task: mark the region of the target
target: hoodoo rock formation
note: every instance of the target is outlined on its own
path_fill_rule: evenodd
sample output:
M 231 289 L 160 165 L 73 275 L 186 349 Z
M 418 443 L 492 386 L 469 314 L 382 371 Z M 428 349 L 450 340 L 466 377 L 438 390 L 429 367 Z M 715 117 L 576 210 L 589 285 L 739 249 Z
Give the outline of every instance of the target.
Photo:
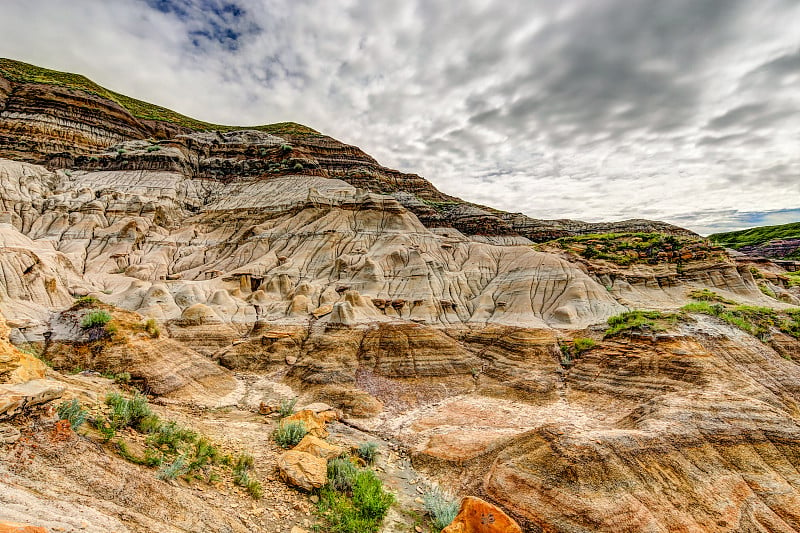
M 777 271 L 736 262 L 723 250 L 678 227 L 645 219 L 599 225 L 567 220 L 544 221 L 470 204 L 441 192 L 423 178 L 385 168 L 361 150 L 294 123 L 246 129 L 211 125 L 109 91 L 81 77 L 0 59 L 0 307 L 14 344 L 32 347 L 59 370 L 86 369 L 126 377 L 165 404 L 190 404 L 198 409 L 238 405 L 248 409 L 276 399 L 263 391 L 293 390 L 307 401 L 326 402 L 346 416 L 349 426 L 391 440 L 410 454 L 414 467 L 457 492 L 490 500 L 531 532 L 800 531 L 800 367 L 800 313 L 791 304 L 797 296 Z M 0 317 L 0 381 L 43 376 L 41 362 L 9 346 Z M 115 334 L 99 339 L 85 319 L 88 306 L 114 319 Z M 310 490 L 324 482 L 324 460 L 319 458 L 313 482 L 294 482 Z M 110 505 L 101 510 L 111 524 L 120 516 Z M 481 511 L 457 526 L 470 532 Z M 205 520 L 216 525 L 228 522 L 215 513 Z

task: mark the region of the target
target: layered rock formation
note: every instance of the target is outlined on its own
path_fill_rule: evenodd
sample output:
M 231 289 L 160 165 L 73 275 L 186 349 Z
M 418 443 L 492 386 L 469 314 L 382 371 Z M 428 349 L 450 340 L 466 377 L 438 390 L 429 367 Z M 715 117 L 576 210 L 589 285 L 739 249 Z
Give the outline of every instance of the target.
M 387 169 L 360 150 L 298 125 L 284 124 L 244 130 L 206 124 L 112 93 L 84 79 L 0 60 L 0 179 L 0 310 L 9 320 L 13 342 L 34 344 L 58 368 L 126 372 L 149 393 L 196 405 L 260 404 L 234 371 L 332 404 L 350 417 L 349 424 L 394 438 L 409 449 L 416 465 L 458 490 L 492 499 L 532 531 L 785 531 L 798 529 L 796 468 L 800 441 L 796 356 L 800 346 L 790 327 L 771 326 L 757 338 L 714 318 L 681 314 L 666 332 L 636 329 L 621 338 L 604 338 L 606 319 L 635 307 L 676 312 L 696 291 L 713 290 L 718 301 L 790 309 L 759 286 L 752 270 L 683 229 L 649 220 L 597 225 L 565 220 L 543 221 L 473 205 L 443 194 L 422 178 Z M 593 237 L 572 249 L 563 242 L 534 247 L 531 242 L 608 231 L 629 233 L 625 247 L 594 248 Z M 109 312 L 116 330 L 99 336 L 80 322 L 90 308 Z M 22 368 L 20 356 L 0 343 L 0 380 Z M 642 247 L 641 233 L 669 235 L 669 248 Z M 214 514 L 206 523 L 218 526 L 226 521 Z M 571 350 L 580 337 L 585 349 Z

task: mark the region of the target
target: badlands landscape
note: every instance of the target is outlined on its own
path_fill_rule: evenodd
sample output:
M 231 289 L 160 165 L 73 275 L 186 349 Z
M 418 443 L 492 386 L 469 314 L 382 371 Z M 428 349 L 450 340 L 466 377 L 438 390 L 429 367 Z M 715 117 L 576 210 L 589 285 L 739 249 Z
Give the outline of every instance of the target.
M 756 243 L 728 235 L 708 239 L 667 223 L 645 220 L 593 224 L 572 220 L 540 220 L 473 204 L 441 192 L 424 178 L 387 168 L 359 149 L 293 122 L 246 128 L 207 124 L 114 92 L 79 76 L 0 59 L 0 458 L 0 519 L 54 531 L 180 532 L 189 531 L 349 531 L 335 528 L 325 461 L 351 451 L 360 469 L 374 459 L 364 449 L 378 450 L 372 470 L 390 496 L 380 531 L 439 531 L 428 504 L 433 495 L 464 505 L 448 531 L 619 532 L 788 532 L 800 530 L 800 268 L 793 240 L 770 235 Z M 284 451 L 274 438 L 293 416 L 334 452 Z M 146 398 L 139 415 L 119 416 L 118 404 Z M 192 436 L 154 442 L 168 430 Z M 310 470 L 321 460 L 322 481 Z

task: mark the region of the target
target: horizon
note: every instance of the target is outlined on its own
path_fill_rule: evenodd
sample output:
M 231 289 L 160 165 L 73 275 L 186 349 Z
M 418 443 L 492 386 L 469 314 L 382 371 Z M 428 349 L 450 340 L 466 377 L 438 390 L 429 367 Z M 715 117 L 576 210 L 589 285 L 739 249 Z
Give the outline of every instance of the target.
M 795 147 L 800 134 L 800 102 L 793 88 L 800 79 L 800 45 L 793 29 L 800 23 L 800 6 L 777 0 L 764 2 L 680 1 L 667 6 L 618 0 L 598 2 L 574 1 L 554 9 L 545 2 L 469 2 L 455 12 L 440 3 L 380 5 L 344 2 L 346 9 L 310 1 L 299 5 L 242 1 L 204 0 L 138 0 L 107 5 L 103 3 L 12 0 L 4 4 L 0 38 L 7 57 L 50 69 L 80 74 L 109 89 L 208 122 L 234 125 L 296 121 L 366 151 L 385 166 L 424 176 L 443 192 L 477 203 L 542 219 L 570 218 L 592 222 L 643 218 L 661 220 L 704 234 L 800 221 L 800 158 Z M 442 27 L 430 37 L 424 29 Z M 531 58 L 527 50 L 546 51 Z

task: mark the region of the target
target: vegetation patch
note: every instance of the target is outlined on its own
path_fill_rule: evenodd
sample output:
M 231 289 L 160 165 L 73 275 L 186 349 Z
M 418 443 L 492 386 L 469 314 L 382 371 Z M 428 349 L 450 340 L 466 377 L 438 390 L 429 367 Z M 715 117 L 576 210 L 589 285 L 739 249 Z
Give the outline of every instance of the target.
M 57 414 L 60 420 L 68 421 L 71 429 L 75 431 L 86 422 L 88 415 L 88 411 L 82 407 L 77 399 L 72 399 L 74 400 L 61 402 L 57 407 Z
M 800 309 L 779 311 L 772 308 L 718 303 L 712 303 L 705 301 L 697 301 L 684 306 L 682 310 L 688 313 L 695 313 L 713 316 L 764 341 L 769 340 L 771 331 L 776 330 L 800 340 Z
M 106 397 L 104 413 L 89 419 L 103 442 L 113 442 L 112 449 L 125 460 L 143 466 L 156 469 L 156 477 L 166 481 L 181 478 L 188 480 L 195 479 L 211 483 L 219 482 L 222 473 L 228 472 L 234 484 L 241 486 L 254 498 L 260 498 L 263 493 L 262 485 L 254 476 L 254 459 L 248 455 L 241 455 L 234 461 L 230 455 L 225 454 L 206 437 L 173 421 L 162 420 L 153 412 L 144 396 L 139 394 L 128 397 L 113 392 Z M 81 407 L 70 405 L 64 411 L 65 418 Z
M 655 332 L 666 331 L 670 326 L 675 324 L 679 318 L 677 314 L 671 314 L 654 311 L 634 310 L 610 317 L 608 321 L 609 328 L 605 332 L 605 337 L 612 337 L 633 331 L 646 332 Z
M 378 443 L 369 441 L 371 442 L 366 442 L 360 443 L 356 449 L 356 455 L 363 460 L 366 464 L 370 465 L 374 464 L 374 462 L 378 453 Z
M 738 231 L 713 234 L 708 237 L 711 241 L 723 246 L 735 249 L 741 248 L 745 246 L 753 246 L 763 244 L 773 240 L 800 238 L 800 222 L 781 225 L 757 227 L 750 229 Z
M 308 432 L 305 423 L 301 421 L 290 421 L 288 422 L 281 422 L 273 433 L 273 438 L 278 445 L 284 448 L 291 448 L 298 444 Z
M 705 288 L 701 290 L 696 290 L 692 291 L 688 296 L 694 300 L 709 302 L 716 302 L 728 304 L 736 304 L 736 302 L 732 300 L 723 297 L 717 293 Z
M 381 481 L 373 470 L 357 468 L 345 459 L 329 460 L 328 477 L 328 484 L 320 490 L 316 514 L 325 522 L 319 530 L 329 533 L 377 533 L 389 508 L 395 500 L 393 495 L 385 491 Z
M 292 415 L 295 411 L 295 407 L 298 401 L 298 397 L 295 397 L 291 399 L 282 399 L 280 402 L 278 411 L 281 419 Z
M 601 259 L 623 266 L 635 264 L 683 263 L 694 260 L 723 260 L 727 257 L 723 249 L 704 239 L 695 237 L 666 235 L 659 233 L 608 233 L 566 237 L 544 243 L 540 248 L 556 247 L 587 259 Z
M 430 519 L 432 530 L 437 533 L 452 523 L 458 513 L 460 507 L 458 499 L 450 493 L 438 487 L 435 487 L 423 495 L 423 506 Z

